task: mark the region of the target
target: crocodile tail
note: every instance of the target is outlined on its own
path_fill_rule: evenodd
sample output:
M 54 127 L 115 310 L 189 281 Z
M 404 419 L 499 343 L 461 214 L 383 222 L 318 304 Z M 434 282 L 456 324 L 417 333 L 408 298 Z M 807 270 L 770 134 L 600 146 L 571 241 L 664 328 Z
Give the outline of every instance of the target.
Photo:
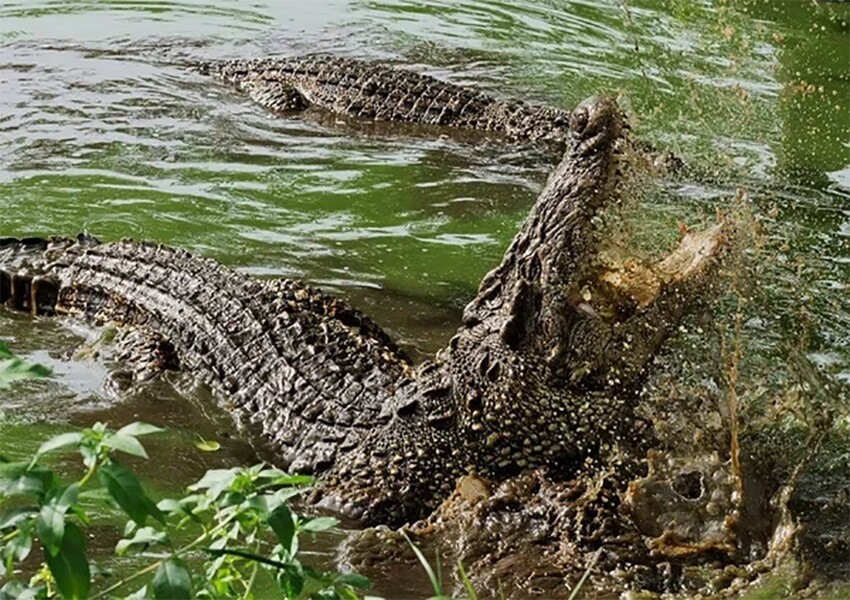
M 100 243 L 94 238 L 82 234 L 75 239 L 56 237 L 0 238 L 0 305 L 6 304 L 15 309 L 37 315 L 54 315 L 59 296 L 59 282 L 57 278 L 39 270 L 32 268 L 33 264 L 50 249 L 54 251 L 76 245 L 93 245 Z
M 271 451 L 277 464 L 302 471 L 320 471 L 333 465 L 339 452 L 356 446 L 363 435 L 384 419 L 382 412 L 388 399 L 410 370 L 409 363 L 376 324 L 360 319 L 355 311 L 299 284 L 270 285 L 188 252 L 159 245 L 129 241 L 101 244 L 84 237 L 78 239 L 4 240 L 0 243 L 0 271 L 3 283 L 3 301 L 20 310 L 44 314 L 69 314 L 96 322 L 114 322 L 154 332 L 172 345 L 182 367 L 216 390 L 239 424 L 251 428 L 263 442 L 262 449 Z

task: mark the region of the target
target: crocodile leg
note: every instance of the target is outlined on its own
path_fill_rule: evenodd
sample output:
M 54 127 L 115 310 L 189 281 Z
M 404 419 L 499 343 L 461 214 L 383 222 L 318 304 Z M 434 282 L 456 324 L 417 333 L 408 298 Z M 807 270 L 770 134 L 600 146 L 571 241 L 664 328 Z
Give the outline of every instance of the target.
M 124 241 L 102 245 L 90 240 L 53 239 L 16 241 L 7 239 L 0 243 L 0 279 L 13 285 L 9 300 L 16 309 L 32 309 L 17 290 L 36 289 L 36 282 L 51 281 L 55 303 L 43 311 L 73 315 L 97 322 L 114 322 L 154 331 L 174 348 L 181 366 L 215 389 L 239 423 L 252 429 L 262 448 L 271 452 L 282 466 L 315 473 L 333 464 L 340 449 L 352 447 L 378 421 L 384 404 L 409 369 L 407 359 L 374 323 L 342 302 L 295 283 L 272 285 L 238 274 L 211 260 L 196 257 L 184 251 L 156 245 Z
M 305 110 L 309 105 L 303 95 L 293 86 L 277 81 L 260 78 L 243 80 L 238 84 L 238 88 L 247 93 L 254 102 L 274 112 L 288 112 Z
M 231 414 L 274 453 L 276 464 L 300 471 L 327 472 L 318 491 L 322 502 L 366 522 L 397 524 L 423 516 L 450 492 L 456 477 L 471 470 L 498 480 L 528 467 L 546 467 L 553 477 L 572 477 L 579 467 L 628 436 L 644 370 L 657 349 L 710 286 L 735 233 L 725 224 L 685 238 L 677 251 L 649 267 L 610 259 L 599 215 L 620 201 L 624 148 L 629 147 L 628 129 L 617 103 L 606 97 L 583 102 L 571 115 L 568 150 L 497 268 L 483 280 L 476 298 L 466 307 L 463 324 L 444 351 L 416 370 L 380 327 L 345 303 L 290 281 L 260 282 L 182 250 L 131 241 L 101 244 L 91 239 L 0 239 L 0 299 L 23 311 L 77 315 L 95 321 L 112 321 L 153 331 L 173 348 L 181 365 L 216 390 Z
M 556 108 L 513 101 L 504 101 L 475 90 L 441 81 L 431 77 L 379 63 L 371 63 L 339 57 L 292 58 L 226 61 L 202 64 L 198 67 L 202 73 L 211 74 L 247 92 L 261 105 L 275 111 L 303 108 L 302 103 L 342 115 L 348 115 L 368 120 L 416 123 L 499 133 L 516 140 L 548 140 L 562 145 L 567 138 L 569 112 Z

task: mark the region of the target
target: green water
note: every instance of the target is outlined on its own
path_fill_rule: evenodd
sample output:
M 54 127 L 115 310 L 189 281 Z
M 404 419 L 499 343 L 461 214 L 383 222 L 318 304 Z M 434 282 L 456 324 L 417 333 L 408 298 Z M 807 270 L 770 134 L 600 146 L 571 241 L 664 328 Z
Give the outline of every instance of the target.
M 362 126 L 341 126 L 308 117 L 272 118 L 234 92 L 181 67 L 192 60 L 317 52 L 386 60 L 500 95 L 570 107 L 599 90 L 620 94 L 641 136 L 684 157 L 690 168 L 684 180 L 666 182 L 648 200 L 643 225 L 647 230 L 704 222 L 740 187 L 747 189 L 762 231 L 753 296 L 742 333 L 748 353 L 742 368 L 745 387 L 781 391 L 789 382 L 788 355 L 800 356 L 834 386 L 836 403 L 846 398 L 850 369 L 850 4 L 788 0 L 675 0 L 487 2 L 483 0 L 441 1 L 193 2 L 0 1 L 0 235 L 72 234 L 85 230 L 105 240 L 133 236 L 186 247 L 255 275 L 298 277 L 351 299 L 385 326 L 418 358 L 443 346 L 482 275 L 496 263 L 557 159 L 544 150 L 490 141 L 424 137 Z M 217 455 L 201 455 L 190 442 L 196 434 L 220 438 L 229 428 L 202 391 L 162 384 L 119 398 L 100 391 L 106 374 L 96 360 L 68 357 L 92 331 L 0 312 L 0 336 L 16 350 L 55 367 L 55 379 L 0 393 L 0 453 L 17 453 L 56 428 L 107 420 L 116 425 L 138 418 L 166 426 L 173 432 L 159 454 L 167 463 L 140 467 L 153 486 L 165 490 L 178 489 L 211 465 L 250 460 L 250 452 L 234 439 Z

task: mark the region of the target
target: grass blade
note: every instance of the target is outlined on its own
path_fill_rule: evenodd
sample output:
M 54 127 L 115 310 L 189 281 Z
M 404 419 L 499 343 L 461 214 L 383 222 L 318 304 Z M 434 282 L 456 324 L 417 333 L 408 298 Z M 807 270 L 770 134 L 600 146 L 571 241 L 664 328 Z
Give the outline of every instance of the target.
M 581 589 L 585 583 L 593 569 L 602 551 L 601 546 L 594 554 L 584 573 L 575 587 L 572 591 L 568 599 L 569 600 L 576 600 Z
M 460 558 L 458 558 L 457 564 L 460 577 L 468 596 L 468 600 L 478 600 L 477 594 L 465 570 Z
M 402 535 L 409 545 L 419 561 L 428 576 L 435 594 L 437 596 L 443 596 L 442 587 L 442 583 L 438 575 L 434 571 L 426 558 L 419 548 L 414 544 L 405 531 L 401 531 Z

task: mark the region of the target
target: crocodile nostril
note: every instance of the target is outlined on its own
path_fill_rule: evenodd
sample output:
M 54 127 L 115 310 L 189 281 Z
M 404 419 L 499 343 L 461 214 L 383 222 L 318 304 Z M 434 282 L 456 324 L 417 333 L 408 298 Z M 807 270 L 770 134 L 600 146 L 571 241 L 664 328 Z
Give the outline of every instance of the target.
M 587 109 L 583 107 L 580 107 L 575 110 L 571 116 L 570 121 L 570 127 L 573 132 L 577 134 L 583 133 L 587 126 L 589 121 L 589 117 Z
M 674 491 L 684 498 L 692 500 L 699 499 L 704 493 L 704 489 L 703 474 L 698 471 L 692 471 L 678 475 L 673 481 L 672 484 Z

